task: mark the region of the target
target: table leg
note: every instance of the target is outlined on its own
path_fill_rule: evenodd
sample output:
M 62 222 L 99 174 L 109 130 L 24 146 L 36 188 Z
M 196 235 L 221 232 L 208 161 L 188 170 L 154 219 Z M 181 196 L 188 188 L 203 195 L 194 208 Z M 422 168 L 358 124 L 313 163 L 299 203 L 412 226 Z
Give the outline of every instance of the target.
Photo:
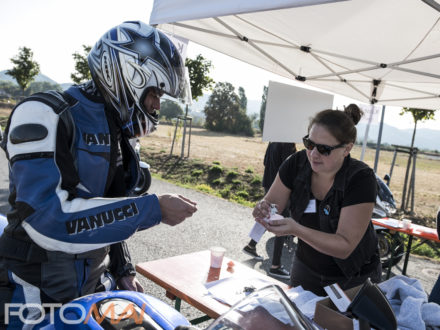
M 390 231 L 391 236 L 392 234 L 392 239 L 390 243 L 390 256 L 388 262 L 388 268 L 386 278 L 388 280 L 390 278 L 391 272 L 393 266 L 394 258 L 397 256 L 398 248 L 400 244 L 399 234 L 398 232 Z
M 190 320 L 190 322 L 192 325 L 196 325 L 200 323 L 204 322 L 211 319 L 212 318 L 207 315 L 206 315 L 199 317 L 192 320 Z
M 406 252 L 404 262 L 402 273 L 404 275 L 406 275 L 407 265 L 408 265 L 409 257 L 411 250 L 412 243 L 413 237 L 412 235 L 407 235 L 409 236 L 408 239 L 407 249 Z
M 177 297 L 176 296 L 175 303 L 175 309 L 180 312 L 181 304 L 181 299 Z
M 182 299 L 167 291 L 166 294 L 166 296 L 172 300 L 175 300 L 175 306 L 174 306 L 177 311 L 180 312 Z M 189 321 L 192 325 L 196 325 L 203 322 L 208 320 L 212 318 L 207 315 L 206 315 L 199 317 Z
M 393 260 L 394 256 L 394 251 L 391 251 L 391 255 L 389 260 L 388 263 L 388 268 L 386 278 L 387 281 L 390 278 L 392 265 Z

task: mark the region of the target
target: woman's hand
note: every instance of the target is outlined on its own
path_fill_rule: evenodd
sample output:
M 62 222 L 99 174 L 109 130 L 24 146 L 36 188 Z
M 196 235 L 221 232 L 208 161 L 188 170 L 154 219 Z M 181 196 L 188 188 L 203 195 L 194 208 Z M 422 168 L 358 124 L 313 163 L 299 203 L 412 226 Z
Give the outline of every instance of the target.
M 282 218 L 284 219 L 268 220 L 268 221 L 257 219 L 255 220 L 258 222 L 262 225 L 269 231 L 273 233 L 277 236 L 294 235 L 296 236 L 296 232 L 299 225 L 296 221 L 291 218 Z
M 270 216 L 270 212 L 271 204 L 267 201 L 263 199 L 259 202 L 258 202 L 254 208 L 252 213 L 253 217 L 257 220 L 261 220 L 266 219 Z

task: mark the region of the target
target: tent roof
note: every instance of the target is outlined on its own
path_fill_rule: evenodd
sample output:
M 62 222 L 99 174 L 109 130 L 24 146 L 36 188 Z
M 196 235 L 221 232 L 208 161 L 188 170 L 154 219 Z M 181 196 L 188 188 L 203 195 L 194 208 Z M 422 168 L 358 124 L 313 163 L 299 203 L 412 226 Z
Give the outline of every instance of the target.
M 225 0 L 220 2 L 216 0 L 155 0 L 149 24 L 156 24 L 161 29 L 256 66 L 285 77 L 302 81 L 306 84 L 367 103 L 376 102 L 380 104 L 431 109 L 440 109 L 440 12 L 425 3 L 433 0 L 352 0 L 348 1 L 274 0 Z

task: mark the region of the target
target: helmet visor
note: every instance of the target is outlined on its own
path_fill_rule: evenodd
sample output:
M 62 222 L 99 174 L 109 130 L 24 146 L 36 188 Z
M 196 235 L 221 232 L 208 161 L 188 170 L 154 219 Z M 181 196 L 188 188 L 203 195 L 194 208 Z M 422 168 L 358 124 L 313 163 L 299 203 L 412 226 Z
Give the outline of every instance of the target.
M 178 87 L 176 92 L 171 92 L 166 89 L 158 88 L 161 92 L 166 94 L 171 97 L 184 104 L 188 104 L 188 105 L 192 104 L 192 97 L 190 81 L 189 76 L 189 71 L 187 67 L 184 67 L 184 70 L 182 75 L 180 75 L 179 80 Z M 181 68 L 176 68 L 176 71 L 181 70 Z

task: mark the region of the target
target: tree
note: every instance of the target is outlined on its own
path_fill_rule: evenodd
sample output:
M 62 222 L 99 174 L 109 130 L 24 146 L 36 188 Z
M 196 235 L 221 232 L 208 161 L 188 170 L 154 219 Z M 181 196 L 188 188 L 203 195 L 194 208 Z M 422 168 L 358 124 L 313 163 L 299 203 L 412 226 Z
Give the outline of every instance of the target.
M 415 108 L 402 108 L 402 112 L 401 110 L 400 115 L 407 113 L 411 113 L 413 117 L 415 123 L 412 137 L 411 146 L 412 149 L 414 145 L 416 131 L 417 127 L 417 123 L 418 121 L 422 121 L 422 122 L 426 120 L 434 119 L 435 111 L 436 110 L 431 110 Z
M 33 53 L 31 49 L 26 47 L 20 47 L 19 50 L 19 54 L 12 58 L 11 61 L 14 65 L 13 69 L 5 72 L 15 79 L 20 87 L 24 95 L 24 91 L 30 84 L 38 74 L 40 71 L 39 64 L 35 61 L 33 61 Z
M 261 132 L 263 132 L 264 125 L 264 121 L 266 108 L 267 95 L 268 91 L 268 87 L 266 86 L 264 86 L 263 91 L 262 100 L 260 108 L 260 114 L 259 127 Z
M 254 133 L 252 127 L 252 123 L 251 119 L 247 116 L 246 111 L 246 110 L 240 107 L 238 112 L 235 114 L 234 123 L 232 127 L 231 133 L 238 134 L 243 134 L 247 136 L 254 136 Z
M 211 61 L 207 60 L 200 54 L 194 59 L 186 58 L 185 64 L 188 68 L 191 87 L 192 99 L 196 100 L 203 95 L 203 90 L 211 90 L 214 80 L 210 77 L 208 75 L 212 67 Z
M 173 118 L 175 118 L 180 115 L 183 115 L 183 110 L 177 103 L 170 100 L 165 99 L 161 104 L 160 111 L 160 115 L 161 117 L 165 117 L 166 120 L 170 120 Z
M 79 84 L 86 81 L 92 79 L 88 63 L 87 57 L 90 52 L 92 48 L 91 46 L 82 45 L 83 49 L 83 55 L 79 54 L 80 53 L 76 52 L 72 55 L 74 59 L 75 63 L 75 72 L 71 74 L 71 78 L 74 83 Z
M 407 196 L 407 189 L 408 177 L 409 173 L 414 152 L 413 147 L 414 147 L 415 137 L 417 126 L 417 122 L 432 119 L 434 118 L 434 110 L 430 110 L 415 108 L 402 108 L 400 115 L 410 112 L 412 115 L 415 123 L 411 143 L 411 147 L 404 180 L 404 186 L 402 196 L 401 210 L 405 212 L 411 197 L 411 213 L 413 212 L 414 204 L 414 190 L 415 182 L 414 169 L 415 163 L 413 163 L 413 171 L 411 175 L 409 187 Z
M 239 87 L 238 92 L 239 97 L 239 101 L 241 108 L 245 109 L 246 111 L 247 107 L 247 98 L 245 94 L 245 91 L 243 87 Z
M 235 88 L 231 83 L 225 82 L 220 82 L 215 85 L 214 90 L 205 106 L 204 111 L 206 116 L 205 121 L 205 127 L 210 130 L 220 132 L 227 132 L 237 134 L 245 134 L 249 136 L 253 136 L 253 132 L 251 122 L 249 118 L 246 114 L 246 111 L 240 107 L 239 98 L 235 92 Z

